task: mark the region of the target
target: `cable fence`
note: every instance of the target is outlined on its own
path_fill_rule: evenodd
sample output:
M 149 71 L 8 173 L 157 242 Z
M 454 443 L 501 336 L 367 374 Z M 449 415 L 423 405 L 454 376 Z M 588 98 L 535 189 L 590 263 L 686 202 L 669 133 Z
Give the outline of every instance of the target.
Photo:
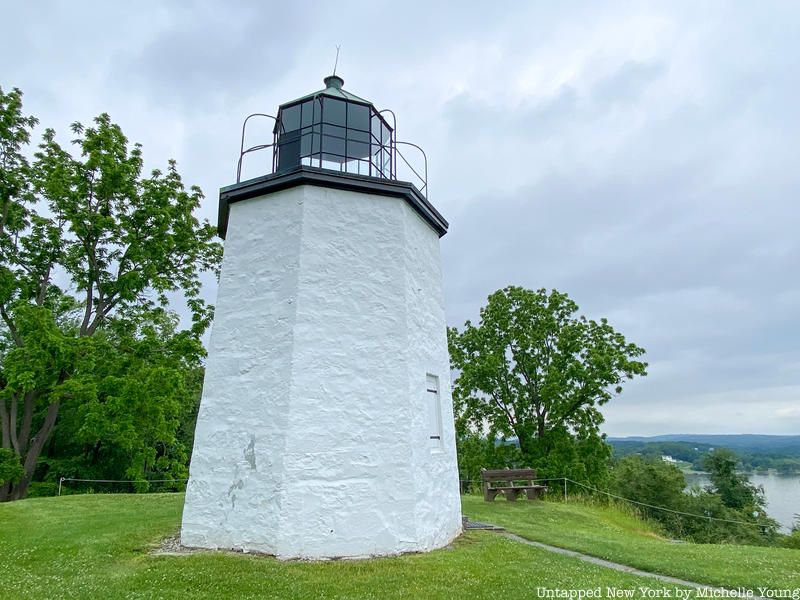
M 687 512 L 643 502 L 621 496 L 566 477 L 557 477 L 553 478 L 538 478 L 531 481 L 535 483 L 546 483 L 551 494 L 557 492 L 565 502 L 570 499 L 570 484 L 586 491 L 635 506 L 686 517 L 704 520 L 710 522 L 718 522 L 762 528 L 763 524 L 754 522 L 723 518 Z M 158 490 L 148 489 L 149 492 L 160 491 L 175 491 L 175 487 L 183 489 L 189 479 L 153 479 L 131 480 L 101 479 L 75 478 L 61 477 L 58 481 L 57 495 L 60 496 L 67 491 L 66 483 L 77 483 L 126 486 L 125 492 L 141 492 L 134 487 L 138 485 L 171 484 L 172 490 Z M 459 479 L 462 494 L 475 493 L 481 490 L 483 483 L 481 479 Z
M 635 506 L 691 518 L 699 519 L 709 522 L 719 522 L 761 528 L 765 527 L 762 523 L 717 517 L 713 516 L 687 512 L 647 503 L 624 497 L 566 477 L 558 477 L 554 478 L 541 478 L 533 480 L 534 484 L 540 482 L 547 483 L 551 494 L 557 490 L 564 501 L 570 500 L 569 484 L 576 486 L 593 494 L 597 494 L 621 502 L 625 502 Z M 462 494 L 480 492 L 483 480 L 460 479 Z M 562 485 L 554 486 L 551 482 L 561 482 Z
M 86 484 L 91 484 L 88 486 L 80 486 L 94 491 L 93 484 L 101 484 L 104 493 L 142 493 L 142 491 L 152 492 L 167 491 L 181 491 L 189 479 L 146 479 L 134 480 L 100 479 L 74 478 L 60 477 L 58 481 L 57 495 L 60 496 L 65 492 L 75 493 L 72 491 L 68 490 L 66 484 L 70 482 Z M 149 489 L 152 484 L 158 484 L 155 489 Z M 146 490 L 141 489 L 144 485 L 148 486 Z

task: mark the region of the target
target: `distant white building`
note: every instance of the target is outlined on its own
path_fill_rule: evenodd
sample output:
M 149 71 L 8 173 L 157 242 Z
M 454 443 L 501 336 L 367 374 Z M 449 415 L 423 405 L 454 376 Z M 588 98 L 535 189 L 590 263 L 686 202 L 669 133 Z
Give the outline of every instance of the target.
M 393 115 L 390 121 L 370 103 L 342 89 L 341 77 L 326 77 L 326 89 L 281 106 L 276 119 L 271 174 L 240 182 L 220 190 L 220 233 L 225 239 L 225 249 L 180 537 L 184 546 L 258 551 L 284 558 L 359 557 L 431 550 L 446 545 L 462 531 L 439 241 L 449 225 L 426 198 L 424 180 L 419 187 L 397 179 L 397 150 Z
M 661 460 L 667 463 L 672 464 L 677 464 L 678 461 L 671 456 L 669 455 L 661 455 Z

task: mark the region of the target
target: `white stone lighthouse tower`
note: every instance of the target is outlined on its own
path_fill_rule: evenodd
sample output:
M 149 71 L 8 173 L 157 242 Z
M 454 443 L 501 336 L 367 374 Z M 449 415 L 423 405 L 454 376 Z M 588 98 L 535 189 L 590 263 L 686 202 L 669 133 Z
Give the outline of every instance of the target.
M 424 195 L 425 181 L 418 186 L 397 179 L 398 152 L 393 115 L 342 89 L 343 79 L 331 75 L 324 90 L 280 106 L 271 146 L 273 156 L 271 173 L 223 188 L 220 194 L 219 227 L 225 251 L 183 516 L 182 544 L 192 547 L 242 549 L 291 558 L 357 557 L 429 550 L 446 545 L 461 532 L 461 519 L 439 245 L 448 225 Z

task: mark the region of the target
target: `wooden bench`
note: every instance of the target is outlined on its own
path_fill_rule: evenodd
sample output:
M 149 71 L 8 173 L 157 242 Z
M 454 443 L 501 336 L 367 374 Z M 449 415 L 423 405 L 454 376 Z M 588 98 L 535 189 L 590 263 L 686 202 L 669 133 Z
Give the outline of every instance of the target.
M 548 487 L 534 484 L 537 474 L 535 469 L 510 469 L 490 470 L 482 469 L 481 473 L 484 501 L 493 502 L 498 493 L 502 492 L 508 501 L 516 501 L 517 495 L 524 491 L 530 501 L 535 499 Z

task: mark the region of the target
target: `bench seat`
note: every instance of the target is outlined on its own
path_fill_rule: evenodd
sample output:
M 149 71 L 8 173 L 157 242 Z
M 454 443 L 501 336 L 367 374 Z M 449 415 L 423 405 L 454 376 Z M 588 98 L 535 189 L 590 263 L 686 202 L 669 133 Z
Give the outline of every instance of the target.
M 520 493 L 524 492 L 529 500 L 537 499 L 548 487 L 535 484 L 536 476 L 536 469 L 511 469 L 491 470 L 483 469 L 481 472 L 484 501 L 493 502 L 498 493 L 502 493 L 508 501 L 515 501 Z M 522 486 L 516 482 L 525 482 Z

